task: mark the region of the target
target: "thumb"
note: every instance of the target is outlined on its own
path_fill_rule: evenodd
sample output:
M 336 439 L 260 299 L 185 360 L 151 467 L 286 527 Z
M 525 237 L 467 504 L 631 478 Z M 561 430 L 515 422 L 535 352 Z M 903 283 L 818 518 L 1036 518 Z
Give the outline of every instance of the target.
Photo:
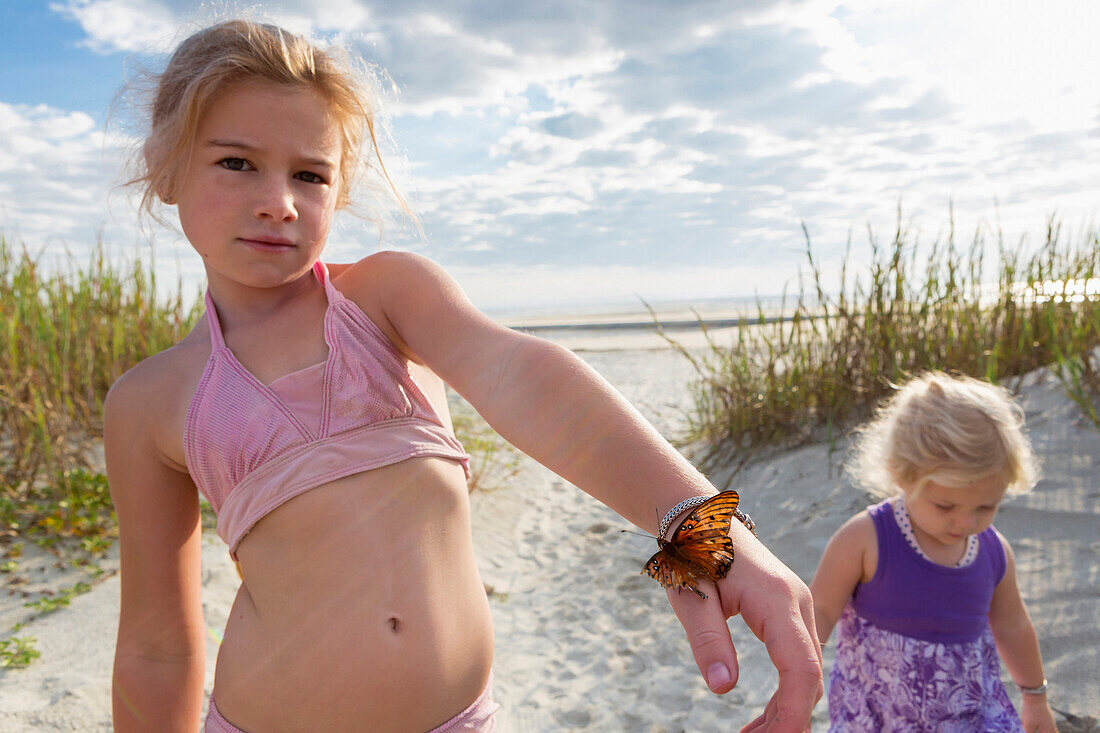
M 735 648 L 715 587 L 709 583 L 700 584 L 700 589 L 710 597 L 703 599 L 691 592 L 672 589 L 666 591 L 676 616 L 684 628 L 697 665 L 711 691 L 720 694 L 730 691 L 736 684 L 739 672 Z

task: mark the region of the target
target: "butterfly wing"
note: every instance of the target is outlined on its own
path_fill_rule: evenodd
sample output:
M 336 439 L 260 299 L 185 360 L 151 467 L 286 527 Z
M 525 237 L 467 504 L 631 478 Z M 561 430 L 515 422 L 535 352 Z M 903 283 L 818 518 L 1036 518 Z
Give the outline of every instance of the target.
M 734 559 L 733 543 L 730 537 L 731 523 L 739 502 L 739 495 L 733 490 L 717 494 L 692 512 L 681 524 L 674 533 L 668 549 L 674 557 L 698 576 L 715 582 L 725 577 Z
M 717 494 L 692 511 L 683 521 L 668 541 L 659 540 L 660 550 L 649 559 L 643 571 L 667 588 L 687 588 L 706 598 L 695 586 L 698 580 L 704 579 L 716 582 L 726 576 L 734 558 L 733 544 L 729 534 L 732 520 L 739 502 L 739 495 L 733 490 Z
M 690 569 L 678 562 L 671 556 L 666 547 L 660 550 L 649 559 L 642 572 L 657 580 L 666 589 L 689 589 L 705 600 L 708 596 L 695 586 L 698 576 L 692 573 Z

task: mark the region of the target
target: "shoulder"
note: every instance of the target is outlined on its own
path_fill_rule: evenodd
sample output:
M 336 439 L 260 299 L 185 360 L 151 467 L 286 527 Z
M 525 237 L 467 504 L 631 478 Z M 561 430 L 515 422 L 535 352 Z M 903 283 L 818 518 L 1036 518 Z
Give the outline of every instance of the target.
M 1001 532 L 991 525 L 987 531 L 990 532 L 990 537 L 996 540 L 998 544 L 1002 547 L 1006 555 L 1012 555 L 1013 551 L 1010 543 L 1007 539 Z
M 1014 575 L 1016 562 L 1014 551 L 1009 541 L 996 528 L 991 525 L 986 531 L 988 534 L 994 553 L 994 561 L 996 569 L 1001 575 L 1002 580 L 1005 575 Z M 1000 552 L 996 552 L 999 548 Z
M 144 359 L 120 376 L 110 388 L 105 401 L 105 408 L 124 409 L 149 398 L 159 398 L 152 402 L 145 402 L 146 407 L 160 403 L 167 393 L 178 391 L 189 375 L 193 375 L 196 381 L 211 351 L 209 339 L 199 337 L 199 327 L 195 327 L 191 333 L 175 345 Z
M 411 252 L 386 250 L 372 254 L 353 263 L 327 265 L 333 284 L 343 296 L 356 305 L 386 336 L 405 356 L 417 362 L 423 361 L 409 345 L 406 337 L 410 328 L 410 314 L 435 321 L 441 311 L 468 303 L 458 284 L 436 263 L 428 258 Z
M 847 520 L 830 538 L 824 551 L 811 585 L 816 602 L 832 609 L 834 623 L 858 585 L 869 580 L 874 574 L 877 557 L 874 524 L 865 510 Z
M 328 266 L 333 283 L 344 296 L 355 303 L 376 321 L 378 315 L 388 322 L 394 312 L 410 309 L 439 308 L 449 304 L 453 306 L 467 303 L 465 296 L 457 282 L 439 264 L 428 258 L 411 251 L 379 251 L 351 264 L 333 264 Z
M 104 410 L 113 413 L 126 413 L 129 418 L 150 410 L 140 409 L 156 403 L 149 401 L 156 396 L 163 396 L 163 390 L 172 385 L 179 370 L 175 357 L 178 345 L 146 358 L 135 365 L 118 378 L 110 388 L 104 400 Z
M 874 520 L 871 515 L 870 509 L 866 509 L 848 519 L 834 535 L 834 539 L 839 539 L 844 542 L 861 544 L 874 543 L 876 539 L 876 532 Z
M 828 549 L 845 563 L 861 569 L 861 582 L 867 582 L 873 577 L 878 565 L 878 541 L 875 523 L 868 509 L 856 514 L 844 523 L 830 539 Z
M 872 551 L 877 547 L 876 530 L 873 520 L 866 509 L 850 518 L 834 533 L 828 543 L 828 549 L 830 553 L 854 557 L 858 556 L 863 557 L 868 551 Z
M 384 250 L 370 255 L 352 263 L 328 265 L 333 281 L 345 296 L 355 300 L 367 297 L 372 294 L 384 296 L 395 291 L 399 292 L 407 286 L 431 281 L 454 283 L 453 279 L 449 277 L 441 266 L 425 256 L 406 251 Z
M 133 445 L 135 441 L 155 445 L 163 453 L 175 459 L 182 458 L 182 430 L 188 405 L 210 352 L 209 340 L 197 337 L 198 328 L 177 345 L 146 358 L 119 377 L 107 392 L 103 408 L 105 437 L 107 441 L 124 436 L 127 443 Z
M 330 266 L 333 283 L 344 296 L 356 304 L 408 358 L 419 363 L 426 363 L 439 373 L 440 369 L 447 371 L 446 361 L 456 362 L 462 360 L 476 365 L 476 357 L 485 350 L 489 340 L 506 341 L 513 333 L 492 321 L 474 307 L 457 282 L 438 264 L 426 257 L 409 252 L 383 251 L 371 255 L 353 264 Z

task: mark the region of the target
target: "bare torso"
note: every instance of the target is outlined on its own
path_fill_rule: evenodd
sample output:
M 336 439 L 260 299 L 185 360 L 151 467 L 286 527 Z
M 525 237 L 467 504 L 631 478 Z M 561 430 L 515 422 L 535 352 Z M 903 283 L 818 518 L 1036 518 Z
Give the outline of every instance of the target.
M 333 481 L 292 499 L 263 517 L 239 545 L 237 553 L 243 578 L 227 624 L 216 667 L 215 698 L 223 717 L 245 731 L 431 730 L 466 708 L 485 688 L 492 661 L 492 626 L 487 598 L 474 561 L 466 480 L 461 465 L 442 458 L 416 458 Z M 320 361 L 326 353 L 320 327 L 324 293 L 315 293 L 291 310 L 291 320 L 262 326 L 226 340 L 239 360 L 264 382 Z M 211 349 L 204 321 L 174 350 L 170 363 L 172 391 L 164 416 L 165 432 L 160 442 L 167 461 L 185 472 L 183 432 L 188 404 Z M 426 368 L 409 364 L 414 377 L 445 422 L 448 418 L 443 383 Z M 280 364 L 258 358 L 276 339 L 284 342 L 278 351 L 294 361 Z

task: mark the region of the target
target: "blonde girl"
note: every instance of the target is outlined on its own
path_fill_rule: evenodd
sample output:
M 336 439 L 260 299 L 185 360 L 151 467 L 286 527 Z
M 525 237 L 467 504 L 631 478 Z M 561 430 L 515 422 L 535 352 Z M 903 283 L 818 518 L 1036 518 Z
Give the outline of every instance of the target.
M 465 453 L 451 430 L 443 382 L 466 398 L 509 441 L 646 530 L 683 499 L 715 493 L 713 487 L 591 369 L 564 348 L 502 328 L 473 308 L 455 282 L 430 260 L 410 254 L 384 251 L 346 265 L 320 261 L 336 213 L 348 203 L 364 158 L 378 175 L 374 100 L 339 54 L 270 25 L 234 20 L 207 28 L 182 41 L 156 85 L 140 180 L 148 205 L 175 206 L 183 232 L 204 264 L 208 282 L 205 316 L 179 344 L 138 364 L 115 384 L 105 402 L 106 463 L 120 527 L 122 595 L 113 684 L 115 730 L 195 731 L 203 708 L 204 628 L 201 609 L 199 491 L 209 499 L 243 579 L 223 635 L 206 731 L 363 731 L 492 730 L 494 723 L 491 677 L 493 637 L 489 606 L 472 555 Z M 766 644 L 779 671 L 778 691 L 749 730 L 792 731 L 804 729 L 822 685 L 810 594 L 739 522 L 732 523 L 736 562 L 719 584 L 702 583 L 710 599 L 674 592 L 669 596 L 709 687 L 720 694 L 733 688 L 739 673 L 726 619 L 737 613 Z
M 991 525 L 1004 496 L 1030 491 L 1036 476 L 1035 460 L 1023 430 L 1023 412 L 1005 389 L 970 378 L 929 372 L 906 383 L 881 407 L 875 419 L 861 431 L 851 467 L 857 482 L 885 499 L 852 518 L 831 538 L 811 584 L 819 637 L 824 641 L 838 625 L 837 651 L 827 692 L 832 731 L 1055 731 L 1036 634 L 1018 590 L 1012 546 Z M 1000 678 L 1000 658 L 1023 694 L 1022 721 L 1012 706 Z

